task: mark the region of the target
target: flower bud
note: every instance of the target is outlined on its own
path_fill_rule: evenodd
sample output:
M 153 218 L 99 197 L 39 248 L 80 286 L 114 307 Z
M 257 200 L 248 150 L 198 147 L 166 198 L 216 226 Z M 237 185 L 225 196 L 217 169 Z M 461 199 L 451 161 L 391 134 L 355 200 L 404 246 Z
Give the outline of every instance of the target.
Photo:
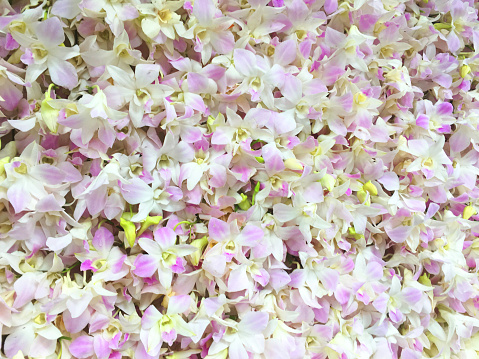
M 460 74 L 462 78 L 464 78 L 471 72 L 471 68 L 467 65 L 462 65 L 460 69 Z
M 370 197 L 368 194 L 368 192 L 363 189 L 357 192 L 357 196 L 360 202 L 365 205 L 368 206 L 370 206 L 371 202 Z
M 153 225 L 157 225 L 162 220 L 162 216 L 147 216 L 147 217 L 141 224 L 141 226 L 137 234 L 138 236 L 140 235 L 151 226 Z
M 45 124 L 52 133 L 57 133 L 58 127 L 58 121 L 59 111 L 51 106 L 49 103 L 52 99 L 50 95 L 51 87 L 52 89 L 53 84 L 50 84 L 46 93 L 45 94 L 45 99 L 41 103 L 40 111 L 43 120 Z
M 418 279 L 419 283 L 423 284 L 423 285 L 431 287 L 432 285 L 430 280 L 428 276 L 427 277 L 427 273 L 425 273 Z
M 238 207 L 242 210 L 246 211 L 247 210 L 251 207 L 251 203 L 248 198 L 245 194 L 241 193 L 242 200 L 238 205 Z
M 336 180 L 333 176 L 329 174 L 325 174 L 320 180 L 321 185 L 326 188 L 331 192 L 334 188 L 336 181 Z
M 469 205 L 470 206 L 466 206 L 463 211 L 463 218 L 467 220 L 474 215 L 478 213 L 477 212 L 475 208 L 473 206 Z
M 258 162 L 263 164 L 264 163 L 265 163 L 264 159 L 261 157 L 255 157 L 255 158 Z
M 136 228 L 134 223 L 125 219 L 123 218 L 124 217 L 120 218 L 120 224 L 123 229 L 124 229 L 125 235 L 125 236 L 130 247 L 133 247 L 134 244 L 136 239 Z
M 362 186 L 362 188 L 363 190 L 368 192 L 371 196 L 376 196 L 378 193 L 377 189 L 374 184 L 371 183 L 371 181 L 368 181 L 367 183 Z
M 208 243 L 208 237 L 204 237 L 200 238 L 193 241 L 189 244 L 197 248 L 199 249 L 191 254 L 190 253 L 191 264 L 195 266 L 199 264 L 200 257 L 202 256 L 204 250 Z

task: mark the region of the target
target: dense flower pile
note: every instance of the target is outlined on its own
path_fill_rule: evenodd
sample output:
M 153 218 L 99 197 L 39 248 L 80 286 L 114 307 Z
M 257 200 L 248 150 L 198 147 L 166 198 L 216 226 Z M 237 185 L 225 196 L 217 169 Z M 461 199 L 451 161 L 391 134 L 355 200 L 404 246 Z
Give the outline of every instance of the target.
M 478 3 L 473 0 L 105 0 L 1 1 L 0 31 L 0 309 L 1 357 L 63 359 L 71 358 L 274 359 L 360 359 L 479 358 L 479 188 L 476 183 L 479 172 L 479 38 Z

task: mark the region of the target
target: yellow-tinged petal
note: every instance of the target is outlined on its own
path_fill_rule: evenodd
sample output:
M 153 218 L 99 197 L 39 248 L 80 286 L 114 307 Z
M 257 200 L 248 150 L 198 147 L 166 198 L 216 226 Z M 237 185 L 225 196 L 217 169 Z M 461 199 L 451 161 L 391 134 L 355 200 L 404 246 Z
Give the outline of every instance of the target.
M 54 84 L 50 84 L 46 93 L 45 94 L 45 99 L 41 102 L 41 106 L 40 111 L 44 122 L 48 128 L 52 133 L 57 133 L 58 127 L 58 119 L 59 111 L 51 106 L 49 103 L 52 99 L 50 95 L 50 92 Z
M 23 359 L 25 358 L 21 350 L 20 350 L 11 358 L 14 359 Z
M 5 164 L 9 163 L 10 161 L 10 157 L 5 157 L 0 160 L 0 175 L 3 175 L 5 172 L 5 167 L 4 169 Z
M 123 217 L 121 218 L 120 219 L 120 224 L 123 229 L 124 229 L 125 235 L 125 236 L 130 247 L 133 247 L 136 239 L 136 228 L 134 223 L 123 218 Z
M 203 359 L 226 359 L 228 356 L 228 348 L 227 348 L 222 351 L 218 353 L 212 355 L 208 355 Z
M 293 158 L 289 158 L 284 161 L 284 164 L 287 169 L 294 170 L 303 170 L 303 167 L 297 159 Z

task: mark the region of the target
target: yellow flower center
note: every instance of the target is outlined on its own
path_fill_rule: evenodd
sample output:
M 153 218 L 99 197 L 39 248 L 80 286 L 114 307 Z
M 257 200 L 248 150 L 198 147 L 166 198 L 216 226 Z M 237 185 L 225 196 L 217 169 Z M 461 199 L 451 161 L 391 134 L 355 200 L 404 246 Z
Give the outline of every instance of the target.
M 13 170 L 19 174 L 26 174 L 27 172 L 27 167 L 25 163 L 21 163 L 20 166 L 14 168 L 16 169 Z
M 162 254 L 162 258 L 166 265 L 170 266 L 176 263 L 176 259 L 177 259 L 176 255 L 173 254 L 168 252 L 163 252 Z
M 158 17 L 161 22 L 166 23 L 170 20 L 171 20 L 172 16 L 173 16 L 170 10 L 168 9 L 164 9 L 158 12 Z

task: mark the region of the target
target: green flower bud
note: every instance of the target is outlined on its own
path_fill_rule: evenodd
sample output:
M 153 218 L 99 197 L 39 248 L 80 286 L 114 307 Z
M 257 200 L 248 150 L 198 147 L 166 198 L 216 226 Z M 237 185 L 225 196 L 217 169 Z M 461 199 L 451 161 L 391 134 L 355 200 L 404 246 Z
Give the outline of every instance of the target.
M 120 224 L 123 229 L 124 229 L 125 235 L 125 236 L 130 247 L 133 247 L 136 239 L 136 228 L 134 223 L 130 221 L 125 219 L 123 218 L 124 217 L 120 218 Z
M 247 210 L 251 207 L 251 203 L 248 198 L 245 194 L 241 193 L 242 200 L 238 205 L 238 207 L 242 210 Z
M 140 235 L 150 227 L 150 226 L 160 224 L 158 223 L 162 220 L 162 216 L 147 216 L 147 217 L 141 224 L 141 226 L 137 234 L 138 236 Z
M 193 241 L 189 244 L 191 245 L 197 248 L 199 249 L 190 255 L 191 264 L 195 266 L 197 266 L 202 255 L 204 250 L 208 243 L 208 237 L 204 237 L 200 238 Z

